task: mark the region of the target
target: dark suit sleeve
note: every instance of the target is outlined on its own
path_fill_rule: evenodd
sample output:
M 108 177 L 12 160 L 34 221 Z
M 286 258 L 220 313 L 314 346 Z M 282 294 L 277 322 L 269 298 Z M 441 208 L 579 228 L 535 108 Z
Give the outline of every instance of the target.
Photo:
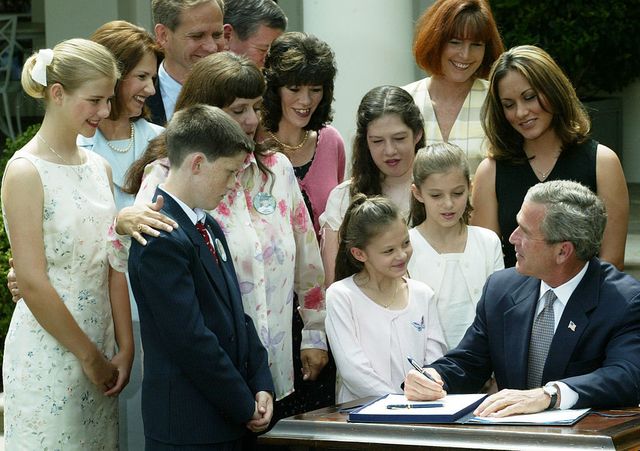
M 273 395 L 275 401 L 275 390 L 269 368 L 268 357 L 267 352 L 258 336 L 256 329 L 251 317 L 245 314 L 245 322 L 249 346 L 248 353 L 248 373 L 249 377 L 247 383 L 254 394 L 260 391 L 265 391 L 269 392 Z
M 475 393 L 479 391 L 491 375 L 492 367 L 487 321 L 486 302 L 489 280 L 484 287 L 482 296 L 477 306 L 474 321 L 468 329 L 457 347 L 449 351 L 446 355 L 429 365 L 438 371 L 445 383 L 445 390 L 450 393 Z
M 606 321 L 617 322 L 619 326 L 611 328 L 612 334 L 604 351 L 605 357 L 603 363 L 597 363 L 576 359 L 571 363 L 573 371 L 579 371 L 580 366 L 587 368 L 595 365 L 600 367 L 593 371 L 583 375 L 566 378 L 561 380 L 578 393 L 579 398 L 574 408 L 607 408 L 625 406 L 637 406 L 640 402 L 640 295 L 636 295 L 633 299 L 628 302 L 628 308 L 614 316 L 609 308 L 609 316 Z
M 195 288 L 192 270 L 196 256 L 190 245 L 185 245 L 173 236 L 162 234 L 159 238 L 153 239 L 140 251 L 139 262 L 136 268 L 143 296 L 147 301 L 153 323 L 162 342 L 163 349 L 202 394 L 226 416 L 237 423 L 244 424 L 251 418 L 255 409 L 254 395 L 220 344 L 216 335 L 206 327 Z M 220 318 L 222 322 L 231 319 Z

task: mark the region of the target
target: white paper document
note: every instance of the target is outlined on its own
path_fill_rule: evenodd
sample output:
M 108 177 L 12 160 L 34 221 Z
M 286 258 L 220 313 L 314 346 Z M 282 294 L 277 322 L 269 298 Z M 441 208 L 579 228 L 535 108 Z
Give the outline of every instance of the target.
M 372 415 L 392 415 L 396 416 L 425 414 L 423 415 L 451 415 L 456 413 L 480 399 L 486 396 L 486 394 L 454 395 L 448 395 L 441 399 L 433 401 L 410 401 L 402 394 L 389 394 L 389 395 L 359 410 L 359 414 Z M 415 405 L 442 405 L 442 407 L 432 407 L 410 408 Z M 401 406 L 406 404 L 407 408 L 390 408 L 390 406 Z
M 572 425 L 585 415 L 591 409 L 568 409 L 566 410 L 550 410 L 532 414 L 524 414 L 498 418 L 494 417 L 473 417 L 466 421 L 466 423 L 491 424 L 518 424 L 541 425 Z

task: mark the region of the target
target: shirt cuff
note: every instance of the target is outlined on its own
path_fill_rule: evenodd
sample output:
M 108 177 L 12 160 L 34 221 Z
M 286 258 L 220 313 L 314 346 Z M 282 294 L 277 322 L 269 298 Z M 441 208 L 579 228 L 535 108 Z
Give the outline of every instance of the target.
M 315 330 L 304 330 L 303 328 L 301 335 L 301 344 L 300 349 L 320 349 L 328 351 L 328 347 L 327 342 L 326 335 L 323 331 Z
M 567 409 L 571 409 L 577 402 L 579 397 L 578 393 L 576 392 L 563 382 L 555 381 L 550 383 L 556 384 L 559 390 L 560 394 L 560 404 L 558 408 L 563 410 Z

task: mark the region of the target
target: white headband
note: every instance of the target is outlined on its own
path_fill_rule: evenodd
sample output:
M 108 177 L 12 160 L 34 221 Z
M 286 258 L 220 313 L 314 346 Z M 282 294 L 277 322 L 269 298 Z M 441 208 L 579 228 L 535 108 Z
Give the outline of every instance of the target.
M 36 61 L 34 66 L 31 72 L 31 76 L 33 80 L 46 87 L 47 85 L 46 69 L 51 63 L 53 59 L 53 51 L 50 49 L 42 49 L 38 51 L 36 57 Z

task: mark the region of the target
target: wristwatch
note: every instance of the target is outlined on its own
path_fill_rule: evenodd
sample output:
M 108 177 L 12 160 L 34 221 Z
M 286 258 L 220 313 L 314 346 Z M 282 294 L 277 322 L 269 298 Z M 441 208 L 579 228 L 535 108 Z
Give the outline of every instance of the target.
M 557 385 L 553 384 L 548 384 L 542 387 L 545 394 L 546 394 L 550 397 L 550 401 L 548 406 L 546 410 L 550 410 L 555 408 L 557 407 L 558 397 L 558 393 L 559 391 Z

